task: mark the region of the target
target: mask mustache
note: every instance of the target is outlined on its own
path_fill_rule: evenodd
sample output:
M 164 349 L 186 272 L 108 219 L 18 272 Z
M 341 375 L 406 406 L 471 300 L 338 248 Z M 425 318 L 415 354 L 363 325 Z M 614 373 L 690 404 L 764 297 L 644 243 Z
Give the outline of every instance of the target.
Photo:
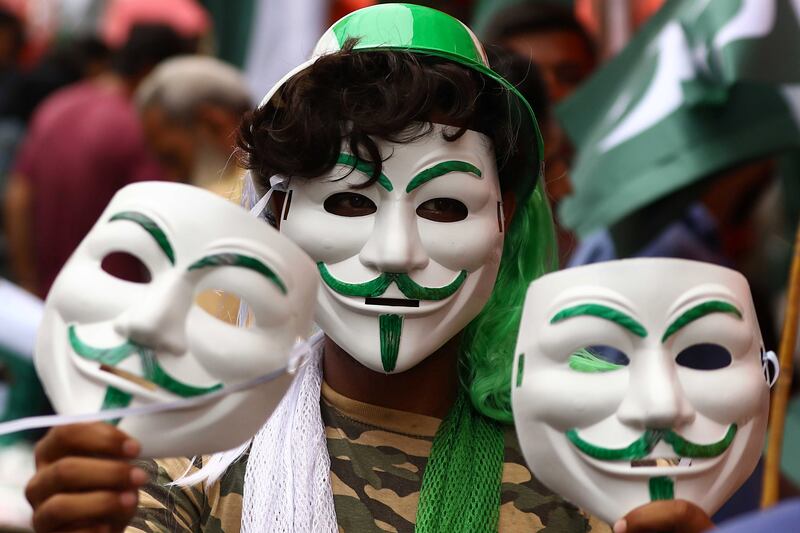
M 332 276 L 323 262 L 318 262 L 317 264 L 322 280 L 334 291 L 345 296 L 372 298 L 380 297 L 392 283 L 396 284 L 405 297 L 414 300 L 421 300 L 438 301 L 450 297 L 460 288 L 467 276 L 466 270 L 462 270 L 454 280 L 444 287 L 425 287 L 417 283 L 404 273 L 382 273 L 372 280 L 362 283 L 347 283 L 339 280 Z
M 589 443 L 578 436 L 576 428 L 566 432 L 566 436 L 575 447 L 585 454 L 598 460 L 617 461 L 639 460 L 650 454 L 658 442 L 662 440 L 671 446 L 677 455 L 681 457 L 698 458 L 709 458 L 719 456 L 728 448 L 736 434 L 737 424 L 730 424 L 725 436 L 719 441 L 708 444 L 702 444 L 694 443 L 682 437 L 673 430 L 649 429 L 638 439 L 626 447 L 622 448 L 605 448 Z
M 143 378 L 163 389 L 182 397 L 191 397 L 209 393 L 222 388 L 223 384 L 219 383 L 209 387 L 197 387 L 182 382 L 169 375 L 159 363 L 153 350 L 129 340 L 118 346 L 110 348 L 98 348 L 90 346 L 81 340 L 76 333 L 74 325 L 69 325 L 68 330 L 68 336 L 70 345 L 75 353 L 81 357 L 110 367 L 114 367 L 136 352 L 141 359 Z
M 84 358 L 110 366 L 116 366 L 134 353 L 145 348 L 133 342 L 128 341 L 118 346 L 110 348 L 99 348 L 93 347 L 83 342 L 76 333 L 74 324 L 68 327 L 68 337 L 70 345 L 75 353 Z

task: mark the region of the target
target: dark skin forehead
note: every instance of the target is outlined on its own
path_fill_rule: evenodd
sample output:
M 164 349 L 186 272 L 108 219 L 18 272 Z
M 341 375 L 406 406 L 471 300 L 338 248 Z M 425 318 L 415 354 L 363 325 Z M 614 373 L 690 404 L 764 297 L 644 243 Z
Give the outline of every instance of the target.
M 586 79 L 595 67 L 595 56 L 584 36 L 576 31 L 568 29 L 553 29 L 528 32 L 518 32 L 503 39 L 502 44 L 517 53 L 528 58 L 539 67 L 547 85 L 550 96 L 555 103 L 568 96 Z
M 194 162 L 194 155 L 195 144 L 191 130 L 170 120 L 159 106 L 149 106 L 142 113 L 142 123 L 148 147 L 155 155 L 164 171 L 172 181 L 186 182 L 190 180 Z

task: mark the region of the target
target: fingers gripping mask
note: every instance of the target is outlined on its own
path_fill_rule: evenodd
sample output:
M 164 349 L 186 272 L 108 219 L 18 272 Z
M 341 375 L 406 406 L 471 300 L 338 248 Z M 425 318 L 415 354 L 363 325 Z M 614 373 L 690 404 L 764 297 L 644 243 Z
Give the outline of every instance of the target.
M 494 154 L 489 138 L 470 130 L 454 142 L 442 138 L 448 127 L 435 124 L 431 133 L 410 143 L 377 142 L 384 160 L 380 180 L 363 188 L 373 169 L 344 150 L 330 175 L 310 179 L 292 178 L 283 208 L 281 230 L 315 259 L 322 281 L 318 294 L 317 322 L 329 337 L 362 364 L 378 372 L 397 373 L 413 367 L 444 344 L 481 311 L 493 289 L 503 245 L 503 227 L 501 197 Z
M 289 385 L 292 377 L 285 372 L 288 356 L 298 336 L 309 333 L 318 281 L 315 266 L 301 250 L 259 219 L 216 195 L 188 185 L 165 183 L 139 183 L 120 190 L 61 271 L 48 296 L 35 356 L 36 368 L 58 413 L 77 414 L 118 407 L 144 405 L 203 395 L 273 372 L 278 378 L 189 409 L 122 418 L 119 427 L 141 441 L 144 455 L 159 457 L 197 454 L 229 449 L 245 441 L 261 427 Z M 197 302 L 218 291 L 237 295 L 250 307 L 251 319 L 246 327 L 238 327 L 205 311 Z M 108 266 L 122 252 L 131 262 L 135 257 L 149 274 L 149 282 L 137 283 L 116 277 Z
M 596 264 L 553 273 L 536 280 L 529 288 L 523 313 L 512 382 L 512 399 L 515 422 L 525 457 L 537 477 L 557 493 L 612 523 L 634 508 L 653 500 L 679 498 L 693 502 L 712 515 L 751 474 L 761 454 L 766 430 L 769 388 L 761 365 L 765 355 L 748 285 L 740 273 L 715 265 L 675 259 L 636 259 Z

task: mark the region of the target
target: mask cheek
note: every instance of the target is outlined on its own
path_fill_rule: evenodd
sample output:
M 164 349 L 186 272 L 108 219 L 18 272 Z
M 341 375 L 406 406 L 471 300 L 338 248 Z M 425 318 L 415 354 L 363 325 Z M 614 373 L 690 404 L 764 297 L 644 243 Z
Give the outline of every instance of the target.
M 195 305 L 189 313 L 187 327 L 189 356 L 193 355 L 198 365 L 203 369 L 203 373 L 212 376 L 218 381 L 228 384 L 233 384 L 283 368 L 285 364 L 285 355 L 294 343 L 293 335 L 281 334 L 281 330 L 265 329 L 255 326 L 248 328 L 241 328 L 224 322 L 213 317 Z
M 60 274 L 52 288 L 49 297 L 51 304 L 55 307 L 66 323 L 74 322 L 85 323 L 97 322 L 114 318 L 123 312 L 140 299 L 147 289 L 147 285 L 134 283 L 118 279 L 102 271 L 98 262 L 86 257 L 74 256 Z
M 698 320 L 696 326 L 691 325 L 678 333 L 673 340 L 672 350 L 676 355 L 677 374 L 686 398 L 699 413 L 721 424 L 740 423 L 759 413 L 763 407 L 763 400 L 768 394 L 768 387 L 761 371 L 760 349 L 761 341 L 753 327 L 727 315 L 715 314 Z M 730 353 L 730 363 L 720 368 L 702 370 L 680 365 L 681 352 L 695 345 L 709 343 L 710 339 Z
M 474 271 L 488 263 L 499 263 L 501 254 L 504 234 L 499 232 L 497 221 L 492 222 L 485 217 L 476 216 L 459 222 L 443 223 L 418 218 L 419 232 L 422 244 L 433 261 L 453 271 L 466 270 L 470 272 Z
M 533 367 L 525 371 L 519 393 L 525 398 L 518 404 L 525 405 L 529 410 L 528 417 L 544 423 L 562 432 L 575 428 L 590 426 L 612 416 L 622 401 L 622 395 L 627 388 L 628 373 L 626 369 L 603 373 L 587 374 L 573 370 L 565 364 L 555 364 L 547 357 L 532 358 L 528 356 L 524 365 Z
M 299 246 L 314 260 L 329 263 L 336 263 L 357 255 L 367 241 L 372 230 L 374 216 L 348 217 L 334 215 L 325 211 L 322 206 L 298 193 L 294 197 L 289 215 L 281 224 L 280 231 Z
M 602 320 L 592 317 L 578 317 L 571 319 L 572 323 L 549 325 L 543 317 L 530 323 L 541 324 L 532 346 L 527 351 L 528 355 L 524 363 L 525 370 L 523 383 L 528 397 L 527 401 L 538 420 L 563 431 L 577 427 L 590 426 L 615 414 L 623 400 L 629 387 L 630 371 L 628 367 L 602 372 L 584 372 L 570 367 L 570 356 L 576 351 L 590 346 L 603 345 L 613 347 L 630 356 L 634 353 L 633 346 L 628 338 L 615 327 L 610 327 Z
M 760 364 L 749 361 L 738 361 L 734 360 L 731 366 L 716 370 L 697 370 L 679 367 L 678 375 L 688 400 L 698 412 L 720 424 L 742 423 L 765 411 L 769 388 L 761 376 Z M 756 375 L 761 379 L 753 379 Z
M 48 298 L 62 316 L 66 322 L 98 322 L 116 317 L 142 298 L 151 285 L 146 283 L 136 283 L 117 278 L 103 269 L 103 259 L 109 254 L 116 252 L 129 254 L 139 259 L 154 280 L 162 273 L 172 268 L 152 237 L 132 222 L 120 220 L 112 222 L 101 222 L 87 235 L 59 274 Z
M 227 383 L 233 383 L 282 368 L 286 355 L 293 344 L 298 333 L 291 299 L 284 295 L 271 283 L 255 272 L 235 267 L 221 267 L 211 271 L 200 279 L 195 288 L 195 297 L 213 291 L 218 291 L 235 297 L 247 306 L 252 322 L 246 327 L 241 327 L 211 315 L 195 302 L 187 316 L 187 339 L 189 351 L 210 374 Z

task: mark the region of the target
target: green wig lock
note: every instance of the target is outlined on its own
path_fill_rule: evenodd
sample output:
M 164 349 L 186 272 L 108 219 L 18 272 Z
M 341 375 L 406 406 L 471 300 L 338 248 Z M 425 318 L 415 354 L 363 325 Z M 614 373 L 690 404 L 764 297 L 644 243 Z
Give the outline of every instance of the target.
M 524 301 L 528 286 L 533 280 L 557 267 L 557 255 L 554 228 L 548 201 L 540 182 L 528 199 L 518 205 L 505 238 L 504 247 L 498 275 L 491 297 L 479 315 L 464 329 L 461 344 L 462 381 L 475 408 L 484 415 L 505 423 L 513 423 L 511 407 L 511 369 Z

